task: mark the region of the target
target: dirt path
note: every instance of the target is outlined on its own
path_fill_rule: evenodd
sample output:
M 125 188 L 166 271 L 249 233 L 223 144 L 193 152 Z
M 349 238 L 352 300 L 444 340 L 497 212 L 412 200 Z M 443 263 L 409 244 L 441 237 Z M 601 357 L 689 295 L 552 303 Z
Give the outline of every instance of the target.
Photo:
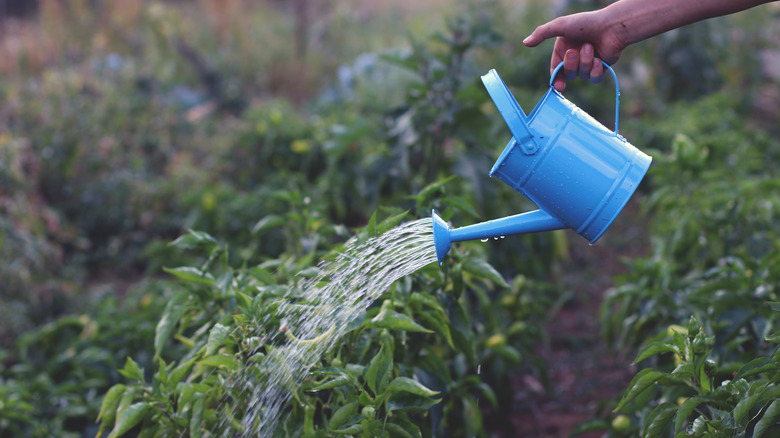
M 539 345 L 539 352 L 548 365 L 549 383 L 546 387 L 533 376 L 521 375 L 514 379 L 515 396 L 512 421 L 516 431 L 516 437 L 540 438 L 565 437 L 581 422 L 609 414 L 636 371 L 631 365 L 633 358 L 621 352 L 611 351 L 602 338 L 599 317 L 599 309 L 605 292 L 611 287 L 614 276 L 627 271 L 627 267 L 621 262 L 621 258 L 638 256 L 647 253 L 645 224 L 640 221 L 636 203 L 632 202 L 599 242 L 590 247 L 578 236 L 572 232 L 570 236 L 572 259 L 564 268 L 567 272 L 561 283 L 572 291 L 572 297 L 546 326 L 550 341 Z M 602 437 L 603 430 L 579 436 L 587 438 Z

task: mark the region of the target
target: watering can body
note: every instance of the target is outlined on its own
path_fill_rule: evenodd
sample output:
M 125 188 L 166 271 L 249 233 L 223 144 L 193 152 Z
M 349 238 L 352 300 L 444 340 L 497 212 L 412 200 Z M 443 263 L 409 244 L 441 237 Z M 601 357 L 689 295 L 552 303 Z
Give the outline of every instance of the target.
M 634 147 L 618 134 L 619 89 L 614 71 L 604 63 L 615 79 L 616 93 L 615 131 L 611 131 L 568 100 L 552 86 L 552 78 L 548 91 L 527 117 L 496 71 L 492 70 L 481 78 L 513 135 L 491 170 L 490 175 L 496 177 L 534 202 L 539 210 L 455 229 L 451 228 L 433 211 L 434 240 L 440 264 L 449 250 L 452 242 L 570 228 L 592 243 L 600 237 L 614 220 L 631 197 L 650 166 L 651 158 Z M 553 79 L 561 65 L 552 74 Z

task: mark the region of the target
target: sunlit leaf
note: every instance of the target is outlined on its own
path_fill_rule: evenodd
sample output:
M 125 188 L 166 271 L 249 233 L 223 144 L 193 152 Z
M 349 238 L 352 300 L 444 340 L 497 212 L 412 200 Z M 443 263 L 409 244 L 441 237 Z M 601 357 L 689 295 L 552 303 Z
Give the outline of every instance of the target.
M 127 356 L 124 368 L 118 372 L 129 379 L 137 380 L 143 382 L 144 380 L 144 372 L 135 361 L 131 358 Z
M 114 438 L 119 437 L 129 431 L 144 419 L 144 418 L 151 407 L 148 402 L 138 402 L 131 405 L 118 416 L 115 426 L 111 433 L 109 434 L 109 438 Z
M 322 383 L 311 388 L 310 391 L 319 391 L 327 389 L 331 389 L 337 387 L 347 385 L 352 383 L 352 378 L 348 375 L 339 375 Z
M 215 279 L 211 274 L 194 267 L 184 266 L 186 267 L 168 268 L 163 268 L 164 271 L 173 275 L 185 282 L 190 283 L 212 286 L 216 285 Z
M 236 361 L 234 356 L 225 354 L 216 354 L 218 355 L 208 356 L 203 359 L 196 361 L 197 364 L 214 367 L 223 367 L 229 369 L 234 369 L 236 365 Z
M 121 398 L 127 387 L 122 384 L 116 384 L 109 389 L 103 399 L 97 419 L 101 424 L 100 429 L 102 431 L 113 425 L 116 417 L 116 411 Z M 102 432 L 98 432 L 98 436 L 102 435 Z
M 280 227 L 286 224 L 287 222 L 284 217 L 275 214 L 271 214 L 264 217 L 254 224 L 251 230 L 251 234 L 256 234 L 262 231 L 266 230 Z
M 212 248 L 218 245 L 218 241 L 208 233 L 193 230 L 189 230 L 188 234 L 183 235 L 169 244 L 172 246 L 184 249 L 188 249 L 200 246 L 204 246 L 207 248 Z
M 208 340 L 206 344 L 206 350 L 205 354 L 209 356 L 215 353 L 217 350 L 223 343 L 230 333 L 230 329 L 222 324 L 217 323 L 211 330 L 209 334 Z
M 503 287 L 510 287 L 499 272 L 484 259 L 477 257 L 470 257 L 463 261 L 463 271 L 469 273 L 478 278 L 486 279 L 494 282 Z
M 390 309 L 390 306 L 384 305 L 381 310 L 370 322 L 369 326 L 374 327 L 401 330 L 411 332 L 418 332 L 433 333 L 433 331 L 422 326 L 415 321 L 409 316 Z
M 386 390 L 388 393 L 405 392 L 421 396 L 430 397 L 439 394 L 439 392 L 431 390 L 415 380 L 407 377 L 397 377 L 391 381 Z

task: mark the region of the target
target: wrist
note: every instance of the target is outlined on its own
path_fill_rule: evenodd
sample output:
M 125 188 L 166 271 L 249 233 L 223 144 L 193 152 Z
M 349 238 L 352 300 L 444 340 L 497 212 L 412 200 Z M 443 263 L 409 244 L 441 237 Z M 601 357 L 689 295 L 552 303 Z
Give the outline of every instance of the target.
M 630 10 L 627 11 L 619 2 L 611 4 L 604 8 L 598 10 L 601 27 L 605 31 L 604 34 L 610 36 L 617 52 L 620 52 L 630 45 L 647 38 L 640 35 L 640 27 L 633 18 Z

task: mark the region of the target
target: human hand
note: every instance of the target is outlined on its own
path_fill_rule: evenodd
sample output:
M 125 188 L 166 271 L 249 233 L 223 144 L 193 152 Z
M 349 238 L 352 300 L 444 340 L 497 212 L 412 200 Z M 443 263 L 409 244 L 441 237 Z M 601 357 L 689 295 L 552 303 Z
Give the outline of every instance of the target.
M 535 47 L 543 41 L 557 36 L 551 60 L 550 74 L 561 61 L 565 64 L 562 70 L 554 80 L 553 85 L 559 91 L 565 90 L 565 80 L 572 80 L 578 77 L 589 80 L 594 83 L 600 82 L 604 74 L 604 70 L 601 60 L 611 64 L 617 61 L 626 45 L 610 27 L 606 26 L 600 10 L 559 17 L 538 27 L 522 43 L 529 47 Z

